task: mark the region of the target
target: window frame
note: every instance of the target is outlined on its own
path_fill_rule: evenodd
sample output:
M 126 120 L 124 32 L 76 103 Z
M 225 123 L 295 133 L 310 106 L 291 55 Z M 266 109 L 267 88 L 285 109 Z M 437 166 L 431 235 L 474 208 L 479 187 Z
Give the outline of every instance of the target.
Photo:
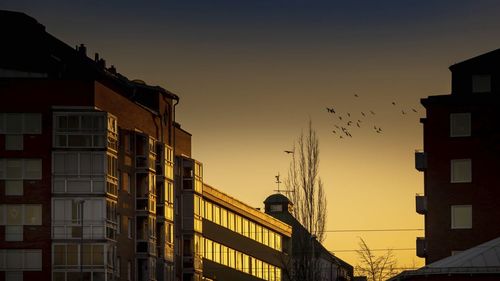
M 472 229 L 473 225 L 473 210 L 472 205 L 451 205 L 450 209 L 451 211 L 451 220 L 450 218 L 451 229 L 455 230 L 458 229 Z M 459 209 L 466 209 L 469 211 L 467 215 L 470 217 L 470 221 L 467 222 L 467 224 L 461 225 L 457 225 L 457 220 L 456 216 L 459 214 L 455 212 Z
M 471 183 L 472 181 L 472 159 L 470 158 L 462 158 L 458 159 L 451 159 L 450 162 L 450 183 Z M 468 170 L 465 172 L 469 174 L 467 175 L 461 175 L 455 171 L 459 167 L 455 165 L 461 164 L 459 163 L 466 164 L 468 163 Z
M 449 131 L 450 137 L 470 137 L 472 132 L 472 114 L 469 112 L 457 112 L 455 113 L 450 113 L 449 117 L 449 121 L 450 129 Z M 468 127 L 464 129 L 464 132 L 456 132 L 461 130 L 456 128 L 458 127 L 456 126 L 460 127 L 460 121 L 464 121 L 467 123 L 461 125 L 464 127 Z M 466 118 L 467 119 L 460 120 L 460 117 Z

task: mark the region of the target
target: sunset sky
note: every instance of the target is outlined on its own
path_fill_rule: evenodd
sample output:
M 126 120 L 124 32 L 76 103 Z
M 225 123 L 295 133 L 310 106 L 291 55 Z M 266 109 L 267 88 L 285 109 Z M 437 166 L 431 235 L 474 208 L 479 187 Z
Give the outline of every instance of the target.
M 358 238 L 362 236 L 373 249 L 394 248 L 401 268 L 424 263 L 415 254 L 415 236 L 423 236 L 423 231 L 389 232 L 332 232 L 338 230 L 423 229 L 423 217 L 415 212 L 415 193 L 423 193 L 423 175 L 414 169 L 414 150 L 422 148 L 422 127 L 418 120 L 426 115 L 418 100 L 430 95 L 448 94 L 450 90 L 450 65 L 500 47 L 500 2 L 495 0 L 445 1 L 400 0 L 378 1 L 252 0 L 200 1 L 46 1 L 2 0 L 0 9 L 21 11 L 37 19 L 50 33 L 72 46 L 85 43 L 90 57 L 96 52 L 125 76 L 161 86 L 179 95 L 181 99 L 176 118 L 193 136 L 193 157 L 204 163 L 204 181 L 213 186 L 255 207 L 262 207 L 264 199 L 276 190 L 275 177 L 279 172 L 285 178 L 291 157 L 286 154 L 311 118 L 320 140 L 320 174 L 326 189 L 328 204 L 328 232 L 325 246 L 354 266 L 357 262 L 355 254 L 347 250 L 357 249 Z M 348 111 L 356 121 L 361 119 L 360 128 L 349 129 L 352 137 L 339 138 L 337 126 L 341 125 L 338 114 L 346 118 Z M 337 114 L 329 114 L 325 107 L 333 107 Z M 383 128 L 381 133 L 375 132 L 374 126 Z

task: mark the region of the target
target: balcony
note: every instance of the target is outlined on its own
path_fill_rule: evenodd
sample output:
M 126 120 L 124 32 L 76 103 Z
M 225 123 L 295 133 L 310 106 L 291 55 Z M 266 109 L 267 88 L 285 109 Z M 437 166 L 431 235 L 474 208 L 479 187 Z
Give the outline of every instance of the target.
M 427 155 L 425 152 L 421 151 L 415 151 L 415 166 L 416 170 L 421 171 L 425 171 L 427 168 Z
M 136 244 L 136 250 L 137 254 L 141 255 L 157 256 L 157 254 L 156 241 L 138 241 Z
M 418 257 L 424 258 L 427 256 L 426 249 L 426 241 L 425 237 L 417 237 L 416 242 L 416 253 Z
M 183 269 L 186 270 L 191 271 L 189 270 L 198 271 L 202 270 L 202 260 L 201 256 L 197 255 L 189 256 L 184 255 L 186 256 L 183 256 Z
M 416 200 L 416 212 L 423 215 L 427 213 L 427 200 L 426 196 L 417 194 L 415 198 Z

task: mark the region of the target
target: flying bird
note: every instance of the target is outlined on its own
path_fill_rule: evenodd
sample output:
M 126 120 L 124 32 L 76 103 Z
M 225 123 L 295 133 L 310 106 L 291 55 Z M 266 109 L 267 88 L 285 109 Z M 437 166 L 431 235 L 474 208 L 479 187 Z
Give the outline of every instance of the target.
M 354 94 L 354 97 L 360 97 L 356 94 Z
M 360 128 L 360 124 L 358 123 L 356 123 L 357 127 Z
M 361 112 L 362 116 L 366 117 L 364 116 L 366 116 L 364 112 Z
M 333 125 L 338 129 L 340 129 L 340 128 L 337 124 Z
M 336 134 L 336 131 L 334 130 L 331 131 L 335 134 Z
M 339 116 L 339 120 L 342 120 L 342 118 L 343 117 Z
M 416 113 L 417 113 L 417 110 L 413 108 L 412 107 L 412 111 Z
M 406 113 L 403 109 L 402 111 L 402 114 L 405 115 L 406 115 Z
M 370 113 L 373 115 L 375 115 L 375 112 L 371 110 L 370 109 Z
M 292 154 L 295 152 L 288 150 L 283 151 L 288 154 Z
M 347 113 L 348 117 L 351 117 L 350 113 L 348 111 Z
M 334 113 L 335 115 L 335 111 L 334 108 L 327 108 L 329 107 L 326 108 L 329 113 Z
M 392 104 L 394 106 L 397 104 L 393 101 Z

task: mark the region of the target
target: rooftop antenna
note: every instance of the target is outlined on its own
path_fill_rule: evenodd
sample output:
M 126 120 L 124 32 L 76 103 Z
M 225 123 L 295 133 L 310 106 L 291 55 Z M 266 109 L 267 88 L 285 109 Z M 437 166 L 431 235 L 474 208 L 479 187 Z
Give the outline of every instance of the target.
M 281 189 L 280 191 L 280 183 L 283 183 L 280 180 L 280 174 L 278 173 L 279 174 L 275 176 L 276 180 L 276 182 L 275 182 L 277 185 L 277 190 L 273 190 L 279 193 L 283 192 L 282 191 Z
M 288 194 L 293 193 L 296 191 L 292 190 L 284 189 L 285 190 L 280 189 L 280 183 L 282 183 L 282 181 L 280 179 L 280 174 L 278 173 L 279 174 L 275 176 L 276 180 L 276 182 L 275 182 L 277 185 L 277 190 L 273 190 L 281 194 L 285 194 L 290 195 Z

